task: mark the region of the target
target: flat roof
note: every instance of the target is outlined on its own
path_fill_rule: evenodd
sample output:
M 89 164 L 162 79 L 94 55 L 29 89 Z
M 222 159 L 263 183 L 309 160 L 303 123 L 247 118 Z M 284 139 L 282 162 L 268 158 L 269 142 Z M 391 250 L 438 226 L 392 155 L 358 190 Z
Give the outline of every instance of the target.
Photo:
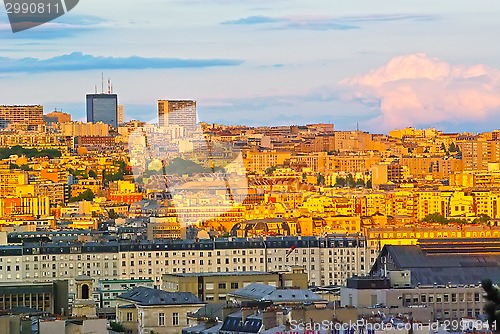
M 184 273 L 166 274 L 163 275 L 167 275 L 181 277 L 196 277 L 200 276 L 204 277 L 217 276 L 243 276 L 264 275 L 276 275 L 277 273 L 264 272 L 260 271 L 243 271 L 239 272 L 211 272 L 189 273 Z

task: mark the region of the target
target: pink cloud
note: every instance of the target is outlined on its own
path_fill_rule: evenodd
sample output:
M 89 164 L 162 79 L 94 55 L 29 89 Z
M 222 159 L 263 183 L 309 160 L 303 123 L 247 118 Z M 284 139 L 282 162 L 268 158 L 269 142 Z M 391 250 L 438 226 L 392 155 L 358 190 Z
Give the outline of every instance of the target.
M 343 96 L 346 100 L 378 101 L 381 114 L 371 122 L 373 127 L 383 130 L 407 126 L 424 126 L 444 122 L 459 123 L 484 121 L 489 117 L 500 117 L 500 70 L 482 65 L 467 66 L 461 65 L 453 65 L 441 60 L 429 57 L 424 54 L 415 54 L 393 58 L 385 66 L 373 70 L 363 75 L 345 79 L 339 84 L 348 90 Z

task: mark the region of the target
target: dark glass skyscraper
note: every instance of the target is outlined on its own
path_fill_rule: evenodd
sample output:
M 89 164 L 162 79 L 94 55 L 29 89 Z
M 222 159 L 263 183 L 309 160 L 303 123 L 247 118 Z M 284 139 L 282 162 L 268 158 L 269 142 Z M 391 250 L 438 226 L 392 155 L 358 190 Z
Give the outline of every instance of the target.
M 86 94 L 86 100 L 87 122 L 94 123 L 101 122 L 109 125 L 113 127 L 118 127 L 118 99 L 117 94 Z

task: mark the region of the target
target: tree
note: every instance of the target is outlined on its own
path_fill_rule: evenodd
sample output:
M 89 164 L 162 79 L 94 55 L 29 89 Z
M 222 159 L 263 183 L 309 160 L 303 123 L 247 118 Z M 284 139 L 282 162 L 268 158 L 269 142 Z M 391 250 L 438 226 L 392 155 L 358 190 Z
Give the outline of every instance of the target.
M 356 182 L 355 186 L 358 187 L 365 187 L 365 181 L 363 179 L 359 178 Z
M 277 168 L 277 166 L 273 166 L 271 167 L 270 167 L 265 170 L 265 174 L 268 175 L 272 175 L 273 173 Z
M 95 179 L 96 177 L 97 179 L 97 175 L 95 171 L 94 170 L 90 170 L 88 173 L 88 176 Z
M 335 186 L 338 187 L 344 187 L 346 184 L 346 179 L 345 179 L 341 177 L 337 176 L 336 179 L 336 181 Z
M 124 326 L 120 323 L 113 321 L 111 321 L 110 324 L 111 329 L 116 332 L 122 333 L 126 332 L 126 330 Z
M 317 184 L 320 185 L 324 185 L 325 183 L 325 177 L 320 173 L 318 173 L 317 178 Z
M 87 189 L 81 194 L 81 198 L 86 201 L 91 201 L 93 200 L 95 196 L 91 189 Z
M 472 223 L 477 224 L 481 224 L 488 223 L 491 219 L 488 215 L 482 214 L 477 218 L 475 218 L 472 222 Z
M 448 223 L 448 220 L 442 215 L 438 213 L 431 213 L 433 214 L 429 214 L 421 221 L 428 222 L 432 222 L 444 224 Z
M 486 293 L 485 298 L 487 301 L 484 307 L 484 310 L 487 316 L 489 327 L 491 330 L 495 330 L 496 324 L 500 324 L 500 291 L 498 287 L 494 285 L 490 279 L 484 279 L 481 283 L 482 287 Z
M 20 169 L 23 171 L 33 171 L 33 169 L 27 164 L 22 164 L 24 165 L 20 166 Z
M 87 189 L 86 190 L 77 196 L 75 197 L 71 197 L 69 200 L 69 202 L 75 202 L 84 200 L 87 201 L 91 201 L 93 200 L 95 196 L 91 189 Z
M 116 213 L 114 209 L 110 209 L 108 212 L 108 215 L 110 219 L 117 219 L 119 217 L 117 213 Z
M 348 174 L 346 178 L 346 185 L 349 187 L 353 187 L 355 186 L 355 182 L 354 178 L 352 174 Z
M 370 178 L 366 183 L 366 188 L 372 188 L 372 181 Z

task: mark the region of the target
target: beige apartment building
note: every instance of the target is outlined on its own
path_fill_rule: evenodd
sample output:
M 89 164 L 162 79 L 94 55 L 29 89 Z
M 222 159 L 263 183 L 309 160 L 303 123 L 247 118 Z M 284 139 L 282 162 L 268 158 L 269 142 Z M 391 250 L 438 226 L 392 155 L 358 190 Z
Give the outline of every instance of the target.
M 74 293 L 74 278 L 80 275 L 88 275 L 98 280 L 127 279 L 152 279 L 156 287 L 161 287 L 161 279 L 164 274 L 205 273 L 231 273 L 243 271 L 277 272 L 284 271 L 291 266 L 299 266 L 304 268 L 310 286 L 342 285 L 349 277 L 366 274 L 370 268 L 372 256 L 366 246 L 364 238 L 356 237 L 323 238 L 311 237 L 285 237 L 283 238 L 251 239 L 230 239 L 204 240 L 194 243 L 189 240 L 183 240 L 168 242 L 144 242 L 140 243 L 126 242 L 89 243 L 83 244 L 59 243 L 47 243 L 38 247 L 29 244 L 0 246 L 0 282 L 46 282 L 58 279 L 69 279 L 69 290 Z
M 290 288 L 307 289 L 308 285 L 307 274 L 303 273 L 303 267 L 295 266 L 286 271 L 280 272 L 264 272 L 254 271 L 234 272 L 175 274 L 166 274 L 162 276 L 161 289 L 165 291 L 174 292 L 190 292 L 197 296 L 205 302 L 224 302 L 228 300 L 228 294 L 236 290 L 253 283 L 263 284 L 276 287 Z
M 38 126 L 43 125 L 43 106 L 39 105 L 0 105 L 0 128 L 10 128 L 24 130 L 37 130 Z
M 183 328 L 189 326 L 188 314 L 194 313 L 206 304 L 190 292 L 170 292 L 144 287 L 136 287 L 136 288 L 118 296 L 116 312 L 116 320 L 126 328 L 127 333 L 136 334 L 147 334 L 151 333 L 166 334 L 180 334 Z

